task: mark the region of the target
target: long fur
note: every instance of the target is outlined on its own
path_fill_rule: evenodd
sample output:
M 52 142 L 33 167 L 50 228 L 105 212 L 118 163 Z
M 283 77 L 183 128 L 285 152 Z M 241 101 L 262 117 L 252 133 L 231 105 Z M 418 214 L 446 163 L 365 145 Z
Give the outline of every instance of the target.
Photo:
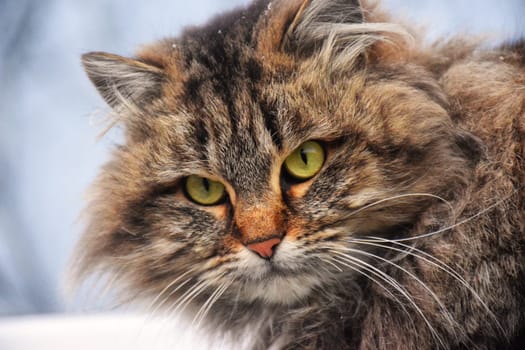
M 484 52 L 465 37 L 430 47 L 421 46 L 406 25 L 394 23 L 375 6 L 357 1 L 328 0 L 260 1 L 215 19 L 203 27 L 190 28 L 177 38 L 167 38 L 144 49 L 133 59 L 96 52 L 82 56 L 88 75 L 124 126 L 126 139 L 100 173 L 87 210 L 87 228 L 76 253 L 75 275 L 82 278 L 94 273 L 108 273 L 125 299 L 148 300 L 154 312 L 183 313 L 208 332 L 244 340 L 250 333 L 252 349 L 521 349 L 524 331 L 525 261 L 525 151 L 525 63 L 523 42 Z M 285 171 L 282 161 L 308 139 L 322 143 L 327 157 L 319 173 L 307 181 L 292 181 Z M 224 183 L 228 199 L 216 206 L 201 206 L 191 201 L 184 189 L 185 178 L 193 174 Z M 246 236 L 263 238 L 278 231 L 283 237 L 270 261 L 262 259 L 245 245 Z

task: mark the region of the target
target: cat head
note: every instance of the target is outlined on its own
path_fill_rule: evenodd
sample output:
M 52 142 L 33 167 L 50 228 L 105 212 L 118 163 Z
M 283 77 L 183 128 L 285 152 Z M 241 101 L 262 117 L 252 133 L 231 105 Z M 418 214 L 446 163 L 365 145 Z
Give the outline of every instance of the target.
M 424 210 L 451 201 L 464 186 L 478 155 L 477 142 L 469 135 L 458 130 L 450 116 L 448 102 L 437 77 L 422 64 L 410 64 L 408 36 L 401 27 L 381 21 L 381 15 L 356 1 L 331 0 L 293 1 L 260 1 L 215 20 L 204 27 L 188 29 L 179 38 L 163 40 L 142 50 L 134 59 L 103 53 L 88 53 L 82 57 L 87 74 L 125 129 L 125 140 L 102 170 L 92 190 L 87 229 L 79 245 L 79 269 L 85 273 L 110 270 L 132 296 L 155 298 L 166 306 L 202 305 L 203 300 L 213 300 L 215 307 L 231 307 L 232 303 L 272 306 L 300 304 L 329 291 L 343 279 L 357 279 L 352 269 L 342 269 L 335 252 L 349 253 L 354 246 L 351 240 L 370 236 L 390 238 L 413 235 Z

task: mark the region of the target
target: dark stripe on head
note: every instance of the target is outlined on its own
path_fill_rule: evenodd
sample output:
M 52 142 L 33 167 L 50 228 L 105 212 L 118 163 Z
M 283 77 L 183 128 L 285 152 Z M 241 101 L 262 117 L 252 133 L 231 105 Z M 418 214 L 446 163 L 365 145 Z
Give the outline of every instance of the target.
M 195 119 L 193 122 L 193 126 L 196 143 L 196 149 L 201 155 L 201 159 L 206 159 L 208 151 L 209 135 L 208 131 L 204 122 L 202 119 Z
M 281 132 L 279 123 L 277 119 L 277 111 L 272 106 L 265 102 L 262 102 L 260 105 L 261 112 L 265 127 L 268 131 L 275 146 L 280 150 L 282 149 L 283 145 L 283 136 Z

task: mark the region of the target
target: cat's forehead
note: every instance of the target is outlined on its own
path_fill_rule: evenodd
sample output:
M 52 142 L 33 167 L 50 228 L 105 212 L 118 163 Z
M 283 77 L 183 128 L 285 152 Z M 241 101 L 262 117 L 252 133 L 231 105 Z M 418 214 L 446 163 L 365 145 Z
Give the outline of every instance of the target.
M 205 167 L 205 171 L 225 179 L 240 191 L 247 193 L 255 190 L 262 191 L 266 190 L 271 168 L 277 157 L 282 146 L 282 126 L 276 114 L 261 107 L 261 100 L 252 93 L 228 91 L 216 91 L 208 82 L 204 81 L 197 99 L 186 99 L 185 104 L 186 121 L 180 127 L 186 128 L 184 146 L 180 151 L 187 153 L 190 149 Z
M 311 139 L 327 140 L 354 133 L 376 133 L 375 139 L 379 141 L 384 129 L 392 128 L 383 119 L 381 106 L 385 103 L 385 92 L 400 91 L 399 95 L 413 93 L 404 83 L 399 86 L 389 82 L 393 88 L 388 87 L 384 75 L 375 77 L 359 69 L 335 79 L 317 66 L 308 66 L 301 62 L 282 62 L 270 57 L 271 52 L 260 50 L 261 39 L 254 24 L 258 18 L 243 18 L 243 12 L 236 12 L 233 17 L 220 19 L 202 28 L 187 31 L 177 39 L 163 41 L 161 52 L 168 53 L 174 60 L 168 60 L 174 67 L 165 70 L 173 73 L 164 100 L 173 118 L 168 121 L 174 129 L 183 130 L 183 139 L 177 153 L 188 164 L 200 164 L 197 170 L 224 178 L 246 194 L 257 188 L 262 191 L 266 189 L 274 166 L 281 163 L 285 156 L 301 143 Z M 400 119 L 395 125 L 413 124 L 409 104 L 402 104 L 404 111 L 399 111 Z M 370 129 L 365 126 L 379 122 L 386 125 Z M 406 128 L 402 128 L 400 138 L 405 137 Z M 397 118 L 393 112 L 388 119 L 393 120 Z M 409 99 L 414 101 L 419 100 L 419 95 Z
M 178 82 L 180 87 L 174 104 L 169 102 L 177 115 L 183 114 L 185 121 L 176 127 L 185 129 L 185 144 L 181 151 L 197 156 L 206 169 L 216 175 L 222 177 L 243 193 L 266 191 L 272 167 L 289 138 L 284 135 L 286 127 L 282 120 L 295 117 L 288 115 L 284 118 L 282 114 L 283 101 L 278 102 L 271 95 L 277 91 L 279 84 L 271 84 L 272 73 L 264 62 L 265 57 L 260 55 L 251 40 L 253 28 L 243 26 L 242 20 L 227 24 L 223 21 L 214 25 L 208 26 L 205 31 L 190 31 L 186 33 L 173 44 L 177 54 L 178 72 L 182 71 L 182 82 Z

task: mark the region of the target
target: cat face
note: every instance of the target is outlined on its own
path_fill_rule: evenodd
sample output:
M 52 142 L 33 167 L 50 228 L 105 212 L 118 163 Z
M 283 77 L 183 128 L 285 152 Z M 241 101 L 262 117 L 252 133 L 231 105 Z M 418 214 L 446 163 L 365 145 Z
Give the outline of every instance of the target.
M 448 103 L 434 77 L 414 66 L 404 65 L 391 58 L 380 59 L 384 43 L 374 36 L 374 26 L 366 27 L 370 35 L 353 36 L 344 31 L 323 35 L 323 27 L 314 20 L 328 9 L 309 7 L 305 3 L 281 2 L 269 9 L 260 1 L 247 10 L 211 23 L 208 27 L 188 31 L 179 38 L 161 42 L 146 49 L 135 60 L 102 53 L 86 54 L 83 59 L 89 76 L 125 126 L 126 142 L 116 150 L 95 184 L 90 211 L 90 222 L 83 243 L 85 252 L 83 264 L 111 269 L 140 296 L 154 297 L 178 309 L 190 303 L 256 303 L 272 306 L 301 304 L 318 294 L 327 293 L 343 279 L 358 280 L 358 268 L 366 266 L 372 247 L 357 246 L 354 240 L 369 237 L 397 238 L 409 235 L 424 208 L 450 199 L 463 185 L 465 174 L 471 171 L 469 158 L 476 156 L 475 140 L 458 132 L 447 113 Z M 355 26 L 362 17 L 356 4 L 346 21 Z M 341 257 L 355 254 L 361 263 Z M 301 175 L 301 166 L 314 168 Z

